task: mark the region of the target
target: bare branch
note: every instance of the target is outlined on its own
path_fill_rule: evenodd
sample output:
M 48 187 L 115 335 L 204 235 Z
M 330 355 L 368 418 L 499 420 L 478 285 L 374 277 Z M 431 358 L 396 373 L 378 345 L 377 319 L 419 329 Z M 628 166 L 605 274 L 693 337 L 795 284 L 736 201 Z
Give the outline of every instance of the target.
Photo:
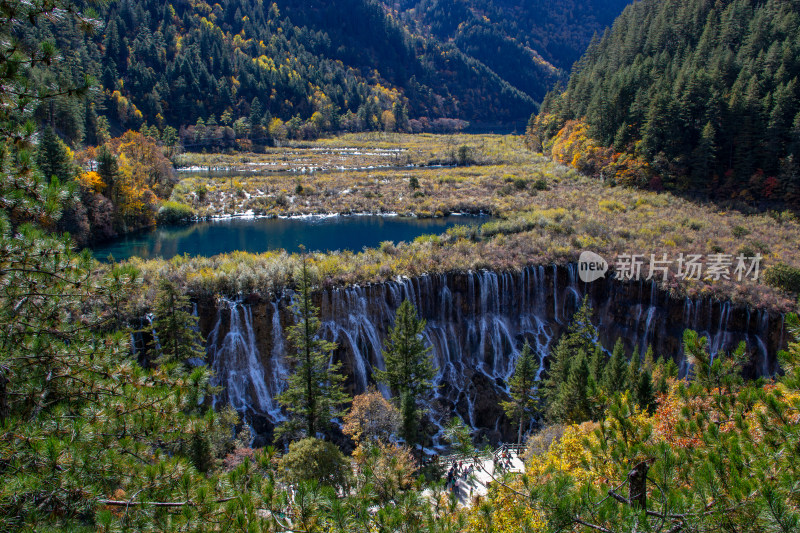
M 579 524 L 594 530 L 603 532 L 604 533 L 614 533 L 613 531 L 604 527 L 586 522 L 579 518 L 575 516 L 574 521 Z
M 139 506 L 148 506 L 168 508 L 191 506 L 195 506 L 199 504 L 190 500 L 179 502 L 138 502 L 122 500 L 110 500 L 102 499 L 97 502 L 103 505 L 128 507 Z M 221 498 L 213 501 L 213 503 L 224 503 L 235 499 L 235 497 L 228 497 L 226 498 Z

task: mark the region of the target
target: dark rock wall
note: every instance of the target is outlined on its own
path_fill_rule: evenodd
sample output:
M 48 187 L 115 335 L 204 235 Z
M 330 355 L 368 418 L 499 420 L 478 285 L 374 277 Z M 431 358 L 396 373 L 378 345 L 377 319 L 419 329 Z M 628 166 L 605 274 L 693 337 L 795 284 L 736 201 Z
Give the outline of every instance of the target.
M 334 357 L 342 362 L 351 394 L 363 392 L 372 381 L 372 370 L 383 366 L 381 347 L 393 320 L 395 309 L 408 297 L 427 321 L 425 336 L 438 369 L 436 398 L 429 404 L 431 431 L 441 427 L 455 412 L 478 431 L 478 435 L 492 441 L 512 439 L 515 434 L 498 403 L 507 397 L 505 380 L 509 377 L 522 344 L 527 339 L 543 360 L 586 293 L 593 305 L 602 344 L 610 350 L 617 338 L 623 338 L 629 355 L 637 346 L 642 354 L 652 344 L 656 355 L 672 356 L 685 372 L 681 338 L 685 328 L 696 329 L 708 338 L 712 353 L 728 350 L 745 340 L 751 359 L 745 371 L 748 375 L 767 375 L 778 371 L 775 354 L 785 343 L 782 315 L 734 307 L 730 303 L 705 300 L 674 299 L 649 282 L 624 283 L 609 278 L 586 284 L 577 279 L 575 265 L 564 267 L 530 267 L 518 272 L 473 272 L 423 276 L 371 285 L 327 290 L 315 294 L 315 302 L 321 309 L 322 335 L 339 343 Z M 290 292 L 271 302 L 257 297 L 197 302 L 201 330 L 208 342 L 209 360 L 225 390 L 217 401 L 228 401 L 239 410 L 260 436 L 256 443 L 269 441 L 273 424 L 282 417 L 273 397 L 280 390 L 288 370 L 282 355 L 287 347 L 283 332 L 293 321 Z

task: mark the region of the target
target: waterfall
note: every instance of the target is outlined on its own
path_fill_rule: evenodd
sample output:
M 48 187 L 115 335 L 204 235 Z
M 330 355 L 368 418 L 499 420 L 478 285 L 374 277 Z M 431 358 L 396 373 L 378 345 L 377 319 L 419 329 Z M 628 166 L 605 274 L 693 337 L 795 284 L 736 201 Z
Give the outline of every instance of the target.
M 161 351 L 161 346 L 154 325 L 155 316 L 151 312 L 138 319 L 138 327 L 131 330 L 130 335 L 130 345 L 131 355 L 140 362 L 140 364 L 146 365 L 159 356 Z
M 558 291 L 557 289 L 558 271 L 557 267 L 554 263 L 553 268 L 552 282 L 553 284 L 553 294 L 554 310 L 553 317 L 556 322 L 560 322 L 559 314 L 558 309 Z
M 724 302 L 721 306 L 719 320 L 716 333 L 711 336 L 709 352 L 712 360 L 723 347 L 728 347 L 728 323 L 730 316 L 731 307 L 730 302 Z
M 785 344 L 785 315 L 781 315 L 780 339 L 778 345 L 779 346 L 784 346 Z
M 221 300 L 215 326 L 208 338 L 207 346 L 208 356 L 215 374 L 215 384 L 223 386 L 222 394 L 227 402 L 239 412 L 253 411 L 258 414 L 268 414 L 274 417 L 279 411 L 274 398 L 279 390 L 271 390 L 267 382 L 268 374 L 258 348 L 253 326 L 252 308 L 235 300 Z M 228 325 L 227 333 L 222 333 L 221 326 L 227 315 Z M 215 406 L 221 398 L 217 396 L 214 400 Z
M 272 372 L 271 371 L 270 393 L 273 397 L 284 390 L 287 377 L 289 372 L 286 366 L 285 356 L 286 352 L 284 334 L 280 319 L 280 313 L 279 300 L 272 303 L 273 310 L 271 331 L 273 344 L 271 352 Z M 270 413 L 275 421 L 279 421 L 285 419 L 282 413 L 274 405 Z
M 436 371 L 434 396 L 427 405 L 430 422 L 440 429 L 454 414 L 498 440 L 510 428 L 498 403 L 508 398 L 508 382 L 526 340 L 541 363 L 540 377 L 545 370 L 548 354 L 586 294 L 595 307 L 595 318 L 604 350 L 610 348 L 619 336 L 625 340 L 628 356 L 636 346 L 642 355 L 651 344 L 657 357 L 663 355 L 680 362 L 681 376 L 688 371 L 682 340 L 683 329 L 692 328 L 708 338 L 712 355 L 732 349 L 743 339 L 754 356 L 754 372 L 767 375 L 773 370 L 771 360 L 777 348 L 770 341 L 771 328 L 781 325 L 761 310 L 752 329 L 745 310 L 737 310 L 730 302 L 716 303 L 706 300 L 661 298 L 657 284 L 625 283 L 609 279 L 586 284 L 578 282 L 575 265 L 566 268 L 535 266 L 516 272 L 473 271 L 396 279 L 382 283 L 321 290 L 314 295 L 321 312 L 321 336 L 338 344 L 331 358 L 342 362 L 348 390 L 354 395 L 365 391 L 372 383 L 375 369 L 385 369 L 382 347 L 394 322 L 395 312 L 405 298 L 411 301 L 426 324 L 423 335 Z M 209 360 L 224 390 L 216 401 L 226 401 L 241 412 L 260 415 L 275 423 L 283 416 L 273 397 L 281 391 L 289 371 L 284 358 L 286 347 L 281 316 L 288 316 L 287 298 L 251 304 L 236 300 L 221 300 L 211 332 L 207 335 Z M 391 392 L 383 385 L 379 389 L 386 398 Z M 259 311 L 254 319 L 254 305 Z
M 693 329 L 694 322 L 696 317 L 694 301 L 687 297 L 684 301 L 683 310 L 683 329 Z M 688 362 L 682 341 L 681 343 L 678 362 L 679 372 L 679 376 L 682 377 L 687 375 L 691 366 Z
M 362 393 L 369 385 L 374 368 L 385 370 L 382 352 L 382 339 L 377 327 L 377 323 L 370 315 L 368 309 L 369 301 L 363 288 L 357 287 L 334 290 L 331 294 L 325 293 L 323 299 L 323 307 L 327 308 L 328 313 L 323 313 L 323 337 L 347 349 L 351 355 L 352 367 L 357 390 Z M 388 316 L 390 311 L 384 294 L 380 316 L 384 321 Z M 390 392 L 383 384 L 379 389 L 387 398 Z M 391 300 L 399 300 L 397 305 L 403 301 L 395 294 Z M 413 291 L 407 291 L 407 293 L 413 295 Z
M 767 376 L 771 374 L 769 362 L 769 357 L 768 350 L 763 339 L 766 339 L 769 333 L 768 329 L 769 325 L 769 313 L 765 310 L 759 310 L 758 329 L 758 333 L 756 336 L 756 341 L 758 345 L 760 358 L 760 371 L 762 375 Z M 783 327 L 783 318 L 782 320 L 782 329 Z
M 564 302 L 562 311 L 564 320 L 568 321 L 571 315 L 567 315 L 567 309 L 573 312 L 579 308 L 582 300 L 583 296 L 577 284 L 577 269 L 575 264 L 571 263 L 567 265 L 568 279 L 568 283 L 566 293 L 564 297 Z M 567 302 L 569 298 L 572 302 Z
M 160 343 L 157 332 L 154 325 L 155 317 L 154 313 L 148 313 L 145 317 L 148 327 L 151 333 L 154 349 L 155 354 L 160 354 L 162 349 Z
M 423 338 L 428 346 L 436 371 L 434 382 L 436 393 L 427 406 L 435 426 L 443 427 L 453 412 L 441 412 L 441 405 L 451 405 L 455 413 L 475 427 L 487 427 L 486 402 L 494 403 L 495 411 L 491 418 L 491 427 L 496 426 L 503 413 L 496 404 L 498 398 L 506 398 L 508 391 L 505 383 L 512 373 L 526 339 L 543 364 L 555 335 L 546 309 L 545 272 L 543 267 L 532 267 L 519 274 L 484 271 L 463 274 L 463 285 L 446 275 L 427 276 L 413 280 L 404 278 L 385 284 L 324 291 L 322 295 L 323 330 L 326 337 L 338 343 L 342 358 L 353 371 L 354 393 L 365 391 L 373 367 L 383 368 L 382 344 L 393 324 L 395 311 L 404 299 L 409 299 L 426 322 Z M 556 300 L 569 296 L 554 283 Z M 574 282 L 568 292 L 578 291 Z M 581 295 L 574 293 L 575 302 Z

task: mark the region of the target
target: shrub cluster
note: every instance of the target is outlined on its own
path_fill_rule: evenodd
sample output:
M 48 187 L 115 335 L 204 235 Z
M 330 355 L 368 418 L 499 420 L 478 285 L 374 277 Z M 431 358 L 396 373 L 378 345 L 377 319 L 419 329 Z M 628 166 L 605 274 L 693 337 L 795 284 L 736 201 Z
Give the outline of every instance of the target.
M 171 225 L 185 223 L 191 221 L 195 214 L 191 206 L 175 201 L 165 201 L 158 210 L 157 215 L 157 222 L 162 225 Z

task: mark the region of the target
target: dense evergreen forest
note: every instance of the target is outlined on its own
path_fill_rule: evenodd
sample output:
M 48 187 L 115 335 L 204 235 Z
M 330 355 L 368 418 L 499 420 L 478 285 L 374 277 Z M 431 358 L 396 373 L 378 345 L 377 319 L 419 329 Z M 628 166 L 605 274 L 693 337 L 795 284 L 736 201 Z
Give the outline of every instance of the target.
M 573 63 L 583 54 L 594 33 L 603 33 L 629 2 L 625 0 L 568 0 L 555 2 L 544 0 L 421 0 L 385 1 L 397 9 L 402 20 L 422 33 L 430 33 L 440 40 L 452 40 L 460 49 L 484 62 L 506 79 L 531 76 L 523 85 L 514 85 L 538 101 L 542 98 L 541 85 L 535 80 L 542 75 L 530 62 L 532 57 L 538 64 L 543 60 L 568 73 Z M 526 68 L 527 72 L 514 71 L 515 67 Z
M 457 36 L 438 28 L 448 15 L 435 6 L 420 6 L 418 10 L 430 13 L 438 29 L 432 32 L 413 30 L 381 3 L 362 0 L 318 2 L 227 0 L 220 3 L 132 1 L 125 0 L 100 7 L 98 28 L 88 36 L 66 19 L 15 29 L 26 43 L 54 42 L 65 56 L 46 72 L 36 71 L 36 82 L 67 86 L 81 83 L 88 74 L 100 82 L 93 95 L 80 103 L 63 97 L 40 107 L 37 118 L 51 125 L 67 143 L 101 144 L 104 139 L 144 125 L 175 128 L 183 145 L 199 149 L 232 147 L 242 138 L 241 148 L 282 137 L 313 138 L 326 131 L 400 130 L 405 131 L 454 131 L 468 123 L 521 124 L 567 67 L 574 53 L 544 53 L 548 57 L 559 57 L 560 69 L 547 62 L 532 46 L 539 46 L 543 34 L 555 36 L 577 31 L 582 37 L 574 41 L 578 47 L 599 24 L 591 17 L 585 26 L 568 23 L 563 14 L 545 11 L 537 41 L 529 44 L 505 32 L 524 33 L 522 29 L 474 18 Z
M 644 0 L 629 6 L 602 39 L 594 41 L 575 69 L 566 89 L 548 96 L 530 131 L 533 144 L 551 151 L 556 157 L 595 175 L 658 189 L 662 187 L 735 201 L 739 205 L 758 205 L 785 202 L 797 208 L 800 204 L 800 84 L 800 2 L 783 0 L 679 1 Z

